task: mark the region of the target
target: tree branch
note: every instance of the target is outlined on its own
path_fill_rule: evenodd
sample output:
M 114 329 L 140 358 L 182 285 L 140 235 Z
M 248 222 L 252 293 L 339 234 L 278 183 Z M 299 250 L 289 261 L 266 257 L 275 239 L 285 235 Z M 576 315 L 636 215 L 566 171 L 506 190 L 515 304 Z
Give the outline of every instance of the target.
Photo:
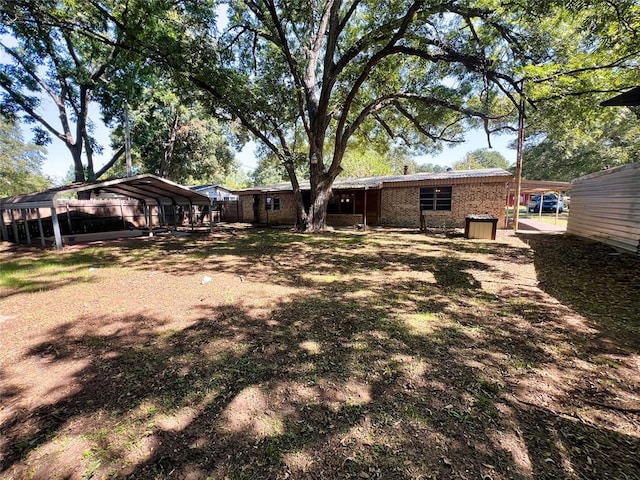
M 125 146 L 123 145 L 116 151 L 112 157 L 99 171 L 95 173 L 95 179 L 97 180 L 107 172 L 119 159 L 125 152 Z
M 14 101 L 31 117 L 46 128 L 51 133 L 57 138 L 67 144 L 67 137 L 61 133 L 56 129 L 30 106 L 28 102 L 25 101 L 25 97 L 21 93 L 14 91 L 10 83 L 5 81 L 5 79 L 0 76 L 0 85 L 7 93 L 11 98 Z
M 342 106 L 342 114 L 338 122 L 336 129 L 336 135 L 333 160 L 327 174 L 330 178 L 334 178 L 339 174 L 340 170 L 341 155 L 339 153 L 344 151 L 346 144 L 350 135 L 350 129 L 345 128 L 349 111 L 358 91 L 373 69 L 388 53 L 395 45 L 398 40 L 403 36 L 413 20 L 415 15 L 423 5 L 423 0 L 416 0 L 408 9 L 401 22 L 400 26 L 382 50 L 372 56 L 364 67 L 351 88 Z
M 557 73 L 544 78 L 539 79 L 525 78 L 524 80 L 530 81 L 534 83 L 542 83 L 564 76 L 573 76 L 582 73 L 614 68 L 637 68 L 637 65 L 622 65 L 628 60 L 636 60 L 640 54 L 640 51 L 635 51 L 611 62 L 607 64 L 580 68 Z
M 460 140 L 448 139 L 443 138 L 444 130 L 441 131 L 440 134 L 434 134 L 429 131 L 422 126 L 415 116 L 414 116 L 396 100 L 394 100 L 393 104 L 397 110 L 413 124 L 415 129 L 431 140 L 436 141 L 440 140 L 445 141 L 452 143 L 463 143 Z

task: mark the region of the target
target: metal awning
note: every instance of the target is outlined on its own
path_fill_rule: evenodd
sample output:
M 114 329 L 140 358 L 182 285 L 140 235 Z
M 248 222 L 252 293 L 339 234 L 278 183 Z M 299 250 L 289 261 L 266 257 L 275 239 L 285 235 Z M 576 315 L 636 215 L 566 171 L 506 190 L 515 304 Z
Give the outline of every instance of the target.
M 146 206 L 156 205 L 161 206 L 175 205 L 190 208 L 195 205 L 210 206 L 212 202 L 208 196 L 198 193 L 171 181 L 149 174 L 144 174 L 137 176 L 96 182 L 87 182 L 77 183 L 33 193 L 0 199 L 0 224 L 3 238 L 8 238 L 2 214 L 3 210 L 9 211 L 10 216 L 14 210 L 29 209 L 50 208 L 57 248 L 62 249 L 62 240 L 56 212 L 57 200 L 79 192 L 110 193 L 140 201 Z
M 640 106 L 640 86 L 639 86 L 605 101 L 600 103 L 601 106 Z
M 96 182 L 87 182 L 77 183 L 33 193 L 0 199 L 0 209 L 45 208 L 54 206 L 57 200 L 74 193 L 90 191 L 112 193 L 145 202 L 161 205 L 179 205 L 183 206 L 196 205 L 210 205 L 210 200 L 208 196 L 200 194 L 178 184 L 150 174 L 145 174 L 137 176 Z
M 570 182 L 553 181 L 531 180 L 521 180 L 521 193 L 534 193 L 557 192 L 563 191 L 571 189 L 572 185 Z M 509 182 L 508 189 L 510 192 L 515 190 L 515 182 Z

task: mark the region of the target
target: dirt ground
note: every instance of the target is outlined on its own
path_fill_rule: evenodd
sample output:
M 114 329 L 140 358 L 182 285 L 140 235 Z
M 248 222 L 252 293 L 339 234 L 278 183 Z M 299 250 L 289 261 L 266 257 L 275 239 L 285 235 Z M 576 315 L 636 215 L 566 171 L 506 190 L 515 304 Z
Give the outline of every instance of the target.
M 205 235 L 146 238 L 72 247 L 61 253 L 0 243 L 0 479 L 73 479 L 91 478 L 268 479 L 640 479 L 640 259 L 567 235 L 501 233 L 495 242 L 427 235 L 408 230 L 342 231 L 313 236 L 230 226 Z

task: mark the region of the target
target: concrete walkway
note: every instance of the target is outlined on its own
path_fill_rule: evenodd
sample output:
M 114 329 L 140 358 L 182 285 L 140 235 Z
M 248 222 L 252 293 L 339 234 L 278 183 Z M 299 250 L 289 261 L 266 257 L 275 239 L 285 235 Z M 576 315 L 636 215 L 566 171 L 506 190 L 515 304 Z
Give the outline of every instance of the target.
M 531 219 L 519 219 L 519 226 L 518 230 L 523 231 L 553 232 L 566 232 L 566 227 Z

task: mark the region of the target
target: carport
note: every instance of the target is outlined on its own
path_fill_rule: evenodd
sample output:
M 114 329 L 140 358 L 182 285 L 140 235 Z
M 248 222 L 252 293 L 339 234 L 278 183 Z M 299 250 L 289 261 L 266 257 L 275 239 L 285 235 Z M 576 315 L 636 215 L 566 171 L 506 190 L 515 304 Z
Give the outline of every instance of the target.
M 563 191 L 570 190 L 572 185 L 570 182 L 533 180 L 522 180 L 520 191 L 521 195 L 528 194 L 539 194 L 543 198 L 546 193 L 555 193 L 560 199 Z M 512 194 L 514 197 L 514 209 L 517 202 L 519 206 L 519 199 L 515 199 L 515 194 L 516 188 L 515 181 L 513 181 L 508 183 L 507 206 L 509 203 L 509 199 Z M 542 206 L 543 202 L 541 200 L 540 205 L 540 210 L 537 214 L 542 215 Z M 559 203 L 555 214 L 557 222 L 559 212 Z M 517 229 L 517 225 L 513 227 Z
M 208 207 L 211 211 L 211 202 L 208 196 L 200 194 L 178 184 L 150 174 L 143 174 L 138 176 L 95 182 L 77 183 L 44 191 L 0 199 L 0 232 L 2 241 L 9 241 L 9 228 L 13 229 L 13 238 L 18 241 L 17 217 L 26 218 L 27 212 L 36 212 L 39 236 L 44 247 L 45 239 L 40 209 L 50 209 L 53 228 L 53 235 L 57 250 L 63 249 L 63 240 L 57 208 L 59 200 L 81 192 L 92 192 L 96 194 L 110 194 L 138 201 L 144 210 L 144 220 L 146 228 L 151 232 L 152 218 L 152 206 L 158 206 L 159 223 L 167 223 L 165 219 L 165 207 L 170 206 L 188 208 L 190 224 L 193 230 L 194 206 Z M 29 228 L 26 228 L 26 244 L 32 244 Z

